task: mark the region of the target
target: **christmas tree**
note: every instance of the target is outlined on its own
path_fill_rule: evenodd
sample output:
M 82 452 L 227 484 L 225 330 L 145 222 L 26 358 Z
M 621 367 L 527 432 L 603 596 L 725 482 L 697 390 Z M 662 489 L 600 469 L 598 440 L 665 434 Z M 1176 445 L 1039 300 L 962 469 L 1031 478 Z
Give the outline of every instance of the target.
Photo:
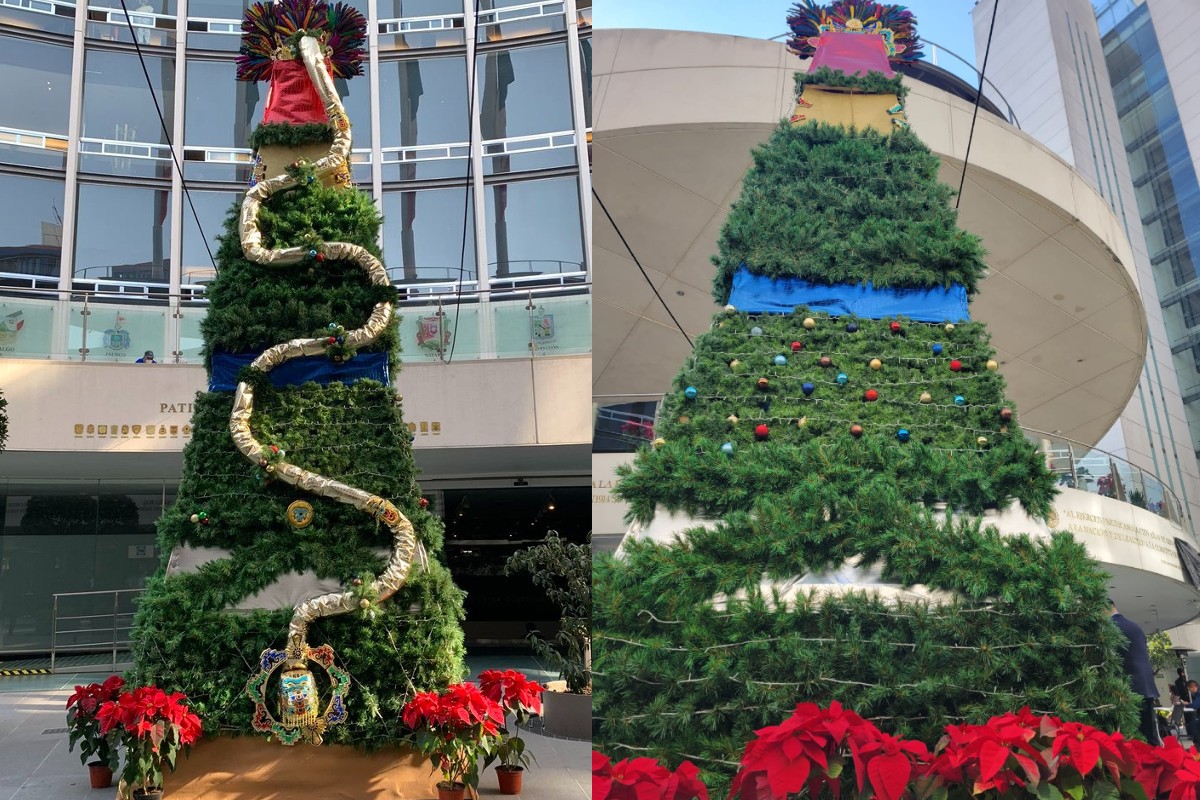
M 622 470 L 617 492 L 642 530 L 625 538 L 620 555 L 596 562 L 594 603 L 595 741 L 613 759 L 649 755 L 677 765 L 685 757 L 700 766 L 719 797 L 755 729 L 784 721 L 798 702 L 840 702 L 889 731 L 935 743 L 946 726 L 1024 707 L 1135 733 L 1135 704 L 1115 650 L 1120 635 L 1107 617 L 1105 574 L 1071 536 L 1002 535 L 981 516 L 1016 503 L 1033 518 L 1048 518 L 1055 489 L 1043 458 L 1021 432 L 983 324 L 970 321 L 966 310 L 984 271 L 984 252 L 977 238 L 957 228 L 951 189 L 937 182 L 939 160 L 907 127 L 904 86 L 888 62 L 920 54 L 910 11 L 869 3 L 838 3 L 824 10 L 807 1 L 793 10 L 794 52 L 811 57 L 810 71 L 797 75 L 796 112 L 759 147 L 720 237 L 713 294 L 724 307 L 663 400 L 654 442 Z
M 350 126 L 332 81 L 361 73 L 366 20 L 351 7 L 314 0 L 286 0 L 252 6 L 246 16 L 238 78 L 272 82 L 264 120 L 254 133 L 255 167 L 245 198 L 230 211 L 217 254 L 219 272 L 208 291 L 210 309 L 203 326 L 210 391 L 199 394 L 177 499 L 158 524 L 165 570 L 149 582 L 134 621 L 135 680 L 186 692 L 209 730 L 264 731 L 284 741 L 377 743 L 398 737 L 400 707 L 415 691 L 442 687 L 463 677 L 462 597 L 441 560 L 442 528 L 416 485 L 410 437 L 392 381 L 400 369 L 395 298 L 377 247 L 380 218 L 370 198 L 353 188 L 349 173 Z

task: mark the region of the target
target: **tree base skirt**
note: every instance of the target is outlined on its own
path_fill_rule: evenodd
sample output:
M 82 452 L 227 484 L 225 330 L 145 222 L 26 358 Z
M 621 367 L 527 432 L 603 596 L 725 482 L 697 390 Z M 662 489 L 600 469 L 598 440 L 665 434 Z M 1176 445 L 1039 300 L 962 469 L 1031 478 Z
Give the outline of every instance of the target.
M 429 762 L 416 751 L 394 747 L 368 753 L 343 745 L 305 745 L 285 746 L 261 737 L 221 736 L 196 744 L 187 757 L 180 757 L 175 773 L 164 774 L 165 794 L 173 800 L 244 800 L 251 797 L 285 797 L 291 800 L 370 800 L 374 799 L 429 800 L 438 796 L 436 784 L 441 778 Z

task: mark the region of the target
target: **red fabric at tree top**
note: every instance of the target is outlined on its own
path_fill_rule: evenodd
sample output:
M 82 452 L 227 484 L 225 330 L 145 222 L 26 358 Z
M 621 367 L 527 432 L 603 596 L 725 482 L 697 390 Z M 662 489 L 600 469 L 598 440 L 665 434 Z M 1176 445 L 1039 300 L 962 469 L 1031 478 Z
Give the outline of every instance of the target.
M 850 75 L 865 75 L 869 72 L 881 72 L 887 77 L 893 77 L 894 73 L 888 61 L 887 49 L 882 37 L 878 34 L 826 31 L 820 36 L 812 59 L 809 66 L 809 72 L 815 72 L 819 67 L 826 66 Z
M 277 60 L 272 63 L 269 92 L 262 122 L 299 124 L 328 122 L 325 110 L 301 60 Z

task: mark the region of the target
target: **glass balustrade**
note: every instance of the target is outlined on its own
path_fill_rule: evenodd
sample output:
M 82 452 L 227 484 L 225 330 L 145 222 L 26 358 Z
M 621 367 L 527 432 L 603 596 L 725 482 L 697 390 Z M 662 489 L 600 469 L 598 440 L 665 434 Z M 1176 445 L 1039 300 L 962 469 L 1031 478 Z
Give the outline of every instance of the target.
M 207 312 L 201 286 L 188 286 L 183 296 L 145 293 L 144 287 L 128 287 L 104 281 L 100 291 L 78 289 L 71 292 L 27 286 L 7 287 L 0 297 L 0 358 L 47 359 L 130 364 L 151 349 L 160 363 L 199 364 L 203 361 L 201 324 Z M 556 285 L 521 290 L 513 288 L 486 300 L 476 293 L 457 296 L 449 285 L 444 294 L 413 295 L 407 293 L 398 305 L 403 362 L 415 363 L 507 358 L 537 358 L 591 353 L 591 298 L 587 293 L 563 294 L 577 289 Z
M 1173 491 L 1153 474 L 1113 454 L 1052 434 L 1026 429 L 1024 434 L 1045 455 L 1046 463 L 1061 488 L 1074 489 L 1104 496 L 1134 505 L 1188 528 L 1181 504 Z M 593 398 L 593 453 L 632 453 L 653 442 L 657 411 L 662 396 L 634 396 Z

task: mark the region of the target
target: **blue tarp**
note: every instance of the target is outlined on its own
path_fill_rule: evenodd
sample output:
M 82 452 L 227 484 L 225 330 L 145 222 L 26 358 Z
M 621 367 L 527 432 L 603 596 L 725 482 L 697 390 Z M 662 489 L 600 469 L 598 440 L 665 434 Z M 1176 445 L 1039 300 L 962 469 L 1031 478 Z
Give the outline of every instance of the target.
M 790 313 L 798 306 L 804 306 L 836 316 L 848 315 L 876 319 L 899 316 L 922 322 L 969 321 L 967 292 L 964 286 L 955 283 L 950 289 L 876 288 L 869 284 L 814 284 L 798 278 L 774 278 L 753 274 L 743 266 L 735 274 L 729 303 L 741 312 L 762 313 Z
M 335 364 L 327 356 L 308 356 L 290 360 L 267 373 L 272 384 L 278 387 L 295 386 L 311 381 L 324 385 L 334 382 L 351 383 L 361 379 L 371 379 L 387 385 L 389 381 L 387 353 L 360 353 L 343 364 Z M 237 386 L 237 376 L 240 370 L 251 363 L 260 354 L 226 354 L 218 353 L 213 356 L 209 391 L 234 391 Z

